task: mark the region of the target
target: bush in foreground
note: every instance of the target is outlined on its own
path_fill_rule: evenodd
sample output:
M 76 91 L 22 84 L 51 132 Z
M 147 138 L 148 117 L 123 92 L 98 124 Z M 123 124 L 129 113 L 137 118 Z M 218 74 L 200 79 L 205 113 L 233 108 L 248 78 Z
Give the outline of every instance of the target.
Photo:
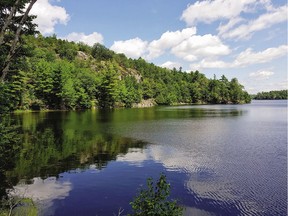
M 166 175 L 162 174 L 154 187 L 153 178 L 147 178 L 147 189 L 141 189 L 139 193 L 130 204 L 132 207 L 133 211 L 132 215 L 137 216 L 178 216 L 183 215 L 183 208 L 178 205 L 176 200 L 169 200 L 170 190 L 170 184 L 166 180 Z

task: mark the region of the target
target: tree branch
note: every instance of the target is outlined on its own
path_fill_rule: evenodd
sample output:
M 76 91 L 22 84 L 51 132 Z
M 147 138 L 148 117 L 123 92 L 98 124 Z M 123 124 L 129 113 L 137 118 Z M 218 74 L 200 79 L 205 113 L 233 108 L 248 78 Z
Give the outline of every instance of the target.
M 16 0 L 16 1 L 11 10 L 9 15 L 5 21 L 0 33 L 0 47 L 4 42 L 4 35 L 6 30 L 10 24 L 12 19 L 12 18 L 16 12 L 16 9 L 20 1 L 21 0 Z
M 28 17 L 28 15 L 34 4 L 37 0 L 32 0 L 29 4 L 29 5 L 26 10 L 22 18 L 16 31 L 14 39 L 10 48 L 10 50 L 5 60 L 3 65 L 4 65 L 3 69 L 1 71 L 1 76 L 0 81 L 3 82 L 4 82 L 5 78 L 8 73 L 10 66 L 12 58 L 15 53 L 20 36 L 22 28 L 23 28 L 23 24 L 24 24 Z

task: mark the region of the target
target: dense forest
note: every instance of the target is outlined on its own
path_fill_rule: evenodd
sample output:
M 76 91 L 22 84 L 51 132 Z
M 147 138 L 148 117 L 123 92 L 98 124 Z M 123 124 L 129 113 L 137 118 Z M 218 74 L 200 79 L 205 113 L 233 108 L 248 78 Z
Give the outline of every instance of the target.
M 34 110 L 53 109 L 88 109 L 94 106 L 99 108 L 132 107 L 133 103 L 138 103 L 142 100 L 153 99 L 157 105 L 167 105 L 185 103 L 215 103 L 219 104 L 236 103 L 249 103 L 251 98 L 235 78 L 230 81 L 223 75 L 220 79 L 207 79 L 204 74 L 197 71 L 185 72 L 175 69 L 171 70 L 159 67 L 142 59 L 129 59 L 123 54 L 117 54 L 100 44 L 90 47 L 82 43 L 74 43 L 59 39 L 54 36 L 46 37 L 33 35 L 23 37 L 24 44 L 23 51 L 27 57 L 17 59 L 1 86 L 1 105 L 10 110 L 20 109 L 25 110 L 30 109 Z
M 287 94 L 287 90 L 279 90 L 277 91 L 261 92 L 257 93 L 256 95 L 252 96 L 253 99 L 258 100 L 281 100 L 285 99 L 286 100 L 288 99 Z
M 118 54 L 97 43 L 91 47 L 82 43 L 75 43 L 60 39 L 55 36 L 44 37 L 36 30 L 36 26 L 33 22 L 34 16 L 28 16 L 29 12 L 36 0 L 17 0 L 15 1 L 3 1 L 0 5 L 1 14 L 0 25 L 0 110 L 4 111 L 23 110 L 36 110 L 59 109 L 63 110 L 88 109 L 95 107 L 101 108 L 130 107 L 144 100 L 150 100 L 153 104 L 164 105 L 187 103 L 211 103 L 216 104 L 239 103 L 250 103 L 250 97 L 235 77 L 229 81 L 224 75 L 218 78 L 209 79 L 203 74 L 198 71 L 184 72 L 180 69 L 169 70 L 147 62 L 143 58 L 135 59 L 128 58 L 123 54 Z

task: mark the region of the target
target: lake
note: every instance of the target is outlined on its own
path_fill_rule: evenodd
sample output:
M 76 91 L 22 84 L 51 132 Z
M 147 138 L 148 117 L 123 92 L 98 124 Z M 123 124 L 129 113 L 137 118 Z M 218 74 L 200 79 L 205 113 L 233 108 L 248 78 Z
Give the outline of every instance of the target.
M 171 198 L 176 199 L 185 209 L 185 215 L 287 215 L 287 101 L 253 101 L 249 105 L 204 105 L 160 107 L 137 109 L 119 109 L 111 111 L 101 111 L 97 110 L 87 111 L 55 112 L 26 113 L 13 115 L 13 120 L 19 127 L 17 133 L 21 142 L 21 148 L 16 151 L 15 159 L 5 174 L 5 181 L 12 182 L 17 193 L 33 198 L 40 208 L 40 215 L 117 215 L 120 208 L 124 210 L 122 216 L 132 212 L 129 204 L 142 186 L 146 186 L 146 180 L 149 176 L 156 180 L 162 172 L 167 176 L 167 180 L 171 185 Z

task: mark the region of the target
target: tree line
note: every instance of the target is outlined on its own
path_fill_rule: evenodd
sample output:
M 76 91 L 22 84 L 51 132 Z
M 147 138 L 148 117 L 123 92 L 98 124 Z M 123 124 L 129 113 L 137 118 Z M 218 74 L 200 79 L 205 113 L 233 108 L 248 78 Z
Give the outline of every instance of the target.
M 265 92 L 260 92 L 253 96 L 252 97 L 253 99 L 258 100 L 284 100 L 282 99 L 287 100 L 288 98 L 288 93 L 287 95 L 288 90 L 277 90 L 273 91 Z
M 11 111 L 19 109 L 24 110 L 30 109 L 34 110 L 53 109 L 88 109 L 92 107 L 104 108 L 125 107 L 131 107 L 143 100 L 151 99 L 155 104 L 166 105 L 185 103 L 211 103 L 216 104 L 239 103 L 250 103 L 250 97 L 235 77 L 229 81 L 224 75 L 219 78 L 209 79 L 203 74 L 198 71 L 184 72 L 180 69 L 169 70 L 147 62 L 143 58 L 135 59 L 128 58 L 123 54 L 117 54 L 98 43 L 91 47 L 82 43 L 69 42 L 65 40 L 59 39 L 55 36 L 43 37 L 36 29 L 33 20 L 36 16 L 29 16 L 29 12 L 36 0 L 16 0 L 0 2 L 0 40 L 0 112 Z
M 171 70 L 157 66 L 142 59 L 129 59 L 123 54 L 117 54 L 100 44 L 90 47 L 82 43 L 75 43 L 59 39 L 55 36 L 46 37 L 33 35 L 23 37 L 26 58 L 18 58 L 17 63 L 12 64 L 13 67 L 6 76 L 0 87 L 1 95 L 1 106 L 11 111 L 17 109 L 25 110 L 30 109 L 34 110 L 51 109 L 88 109 L 94 106 L 101 108 L 130 107 L 144 99 L 153 99 L 157 105 L 167 105 L 185 103 L 211 103 L 216 104 L 239 103 L 250 103 L 250 97 L 235 77 L 229 81 L 224 75 L 219 78 L 209 79 L 203 74 L 198 71 L 183 72 L 179 69 Z

